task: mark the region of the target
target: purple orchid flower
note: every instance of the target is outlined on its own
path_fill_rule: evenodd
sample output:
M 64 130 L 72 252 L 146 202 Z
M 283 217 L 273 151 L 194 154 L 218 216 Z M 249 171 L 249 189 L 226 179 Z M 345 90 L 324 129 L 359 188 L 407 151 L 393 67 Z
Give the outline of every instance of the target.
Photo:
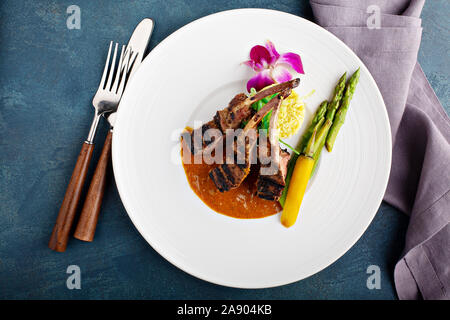
M 288 68 L 289 67 L 301 74 L 304 74 L 302 62 L 300 56 L 294 53 L 285 53 L 280 55 L 276 50 L 272 42 L 267 40 L 265 46 L 257 45 L 252 48 L 250 52 L 250 60 L 243 62 L 258 73 L 247 82 L 247 89 L 250 93 L 250 88 L 254 88 L 258 91 L 265 87 L 274 83 L 279 83 L 291 80 L 292 76 Z

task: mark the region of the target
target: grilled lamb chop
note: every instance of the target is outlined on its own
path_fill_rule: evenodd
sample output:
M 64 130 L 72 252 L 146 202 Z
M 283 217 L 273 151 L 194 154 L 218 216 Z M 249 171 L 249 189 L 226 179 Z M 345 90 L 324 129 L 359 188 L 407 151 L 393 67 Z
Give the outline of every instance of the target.
M 259 152 L 260 162 L 262 162 L 260 169 L 260 174 L 257 181 L 257 189 L 256 193 L 258 197 L 268 200 L 276 201 L 280 198 L 285 186 L 285 179 L 287 171 L 287 167 L 290 156 L 288 152 L 280 148 L 278 131 L 276 128 L 279 112 L 279 108 L 277 108 L 272 111 L 269 127 L 269 139 L 264 142 L 263 143 L 260 137 Z
M 256 129 L 258 124 L 266 114 L 267 114 L 274 108 L 278 108 L 284 98 L 288 97 L 291 92 L 291 88 L 288 87 L 277 96 L 273 98 L 266 104 L 252 117 L 244 128 L 243 131 L 238 134 L 237 141 L 244 142 L 237 146 L 234 140 L 231 141 L 233 148 L 233 152 L 230 157 L 226 157 L 226 162 L 213 169 L 209 172 L 209 176 L 213 181 L 220 192 L 228 191 L 239 186 L 249 173 L 257 140 L 257 136 Z M 243 143 L 244 148 L 241 147 Z M 239 162 L 240 159 L 244 160 Z
M 209 129 L 219 129 L 224 135 L 227 129 L 235 129 L 239 128 L 243 120 L 248 120 L 252 115 L 253 111 L 251 107 L 252 104 L 264 98 L 287 89 L 291 89 L 297 87 L 300 82 L 299 78 L 279 84 L 278 84 L 256 93 L 253 97 L 248 97 L 243 93 L 236 95 L 230 102 L 227 108 L 224 109 L 217 112 L 213 119 L 190 133 L 190 143 L 191 153 L 194 155 L 200 152 L 204 152 L 207 147 L 210 151 L 221 139 L 210 139 L 205 133 Z

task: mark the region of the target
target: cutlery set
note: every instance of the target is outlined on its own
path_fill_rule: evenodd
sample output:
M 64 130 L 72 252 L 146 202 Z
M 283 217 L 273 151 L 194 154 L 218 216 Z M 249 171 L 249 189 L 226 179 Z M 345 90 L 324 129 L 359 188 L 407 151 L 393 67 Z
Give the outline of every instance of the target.
M 94 148 L 94 140 L 101 116 L 107 119 L 110 129 L 105 140 L 103 148 L 90 184 L 74 235 L 77 239 L 89 242 L 93 240 L 104 193 L 107 169 L 108 169 L 111 155 L 112 137 L 117 111 L 120 105 L 120 101 L 127 83 L 142 62 L 154 25 L 153 21 L 147 18 L 141 21 L 135 29 L 127 46 L 122 46 L 119 59 L 117 59 L 119 44 L 110 43 L 103 74 L 97 91 L 92 102 L 95 110 L 93 120 L 87 137 L 81 149 L 54 226 L 49 243 L 49 248 L 59 252 L 65 252 L 72 227 L 76 217 L 83 189 Z

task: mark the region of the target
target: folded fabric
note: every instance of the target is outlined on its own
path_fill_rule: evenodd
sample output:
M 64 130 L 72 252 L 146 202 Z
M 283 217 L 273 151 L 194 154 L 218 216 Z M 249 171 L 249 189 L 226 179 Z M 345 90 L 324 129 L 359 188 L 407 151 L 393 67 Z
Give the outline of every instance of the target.
M 310 0 L 314 15 L 318 23 L 344 41 L 359 57 L 371 72 L 383 96 L 388 111 L 392 134 L 393 148 L 392 168 L 388 185 L 384 200 L 410 216 L 404 251 L 395 268 L 394 279 L 399 299 L 450 299 L 450 120 L 427 80 L 417 60 L 422 31 L 420 16 L 425 0 Z M 375 26 L 371 23 L 378 12 L 380 25 Z

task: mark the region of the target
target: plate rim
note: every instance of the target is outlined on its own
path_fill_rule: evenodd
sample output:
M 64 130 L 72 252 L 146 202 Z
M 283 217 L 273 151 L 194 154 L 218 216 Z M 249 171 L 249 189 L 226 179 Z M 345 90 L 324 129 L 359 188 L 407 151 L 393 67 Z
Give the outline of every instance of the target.
M 298 19 L 325 34 L 337 40 L 360 65 L 363 70 L 368 73 L 368 78 L 372 83 L 376 89 L 375 93 L 379 98 L 383 106 L 383 116 L 387 126 L 387 150 L 388 160 L 384 185 L 376 202 L 379 203 L 378 207 L 371 215 L 366 224 L 362 227 L 358 237 L 342 248 L 337 255 L 337 257 L 326 265 L 312 272 L 307 272 L 305 276 L 288 282 L 282 281 L 274 282 L 270 285 L 253 286 L 249 286 L 234 284 L 203 274 L 187 266 L 183 266 L 174 259 L 167 253 L 144 232 L 139 225 L 133 218 L 125 199 L 125 195 L 124 187 L 120 178 L 116 173 L 120 169 L 117 169 L 120 155 L 117 151 L 117 141 L 113 133 L 112 142 L 112 163 L 115 181 L 121 201 L 129 218 L 140 234 L 152 248 L 166 260 L 179 269 L 199 279 L 212 283 L 227 287 L 245 289 L 256 289 L 271 288 L 291 284 L 310 277 L 322 271 L 332 265 L 351 249 L 367 230 L 367 229 L 372 222 L 381 204 L 388 185 L 392 161 L 392 137 L 389 117 L 385 103 L 379 88 L 370 71 L 352 49 L 344 42 L 335 35 L 321 26 L 305 18 L 286 12 L 272 9 L 256 8 L 240 8 L 236 9 L 226 10 L 207 15 L 190 22 L 171 33 L 154 47 L 145 58 L 142 64 L 147 63 L 156 55 L 167 42 L 180 33 L 194 25 L 203 21 L 213 19 L 219 16 L 230 14 L 253 13 L 266 13 L 289 16 Z M 117 110 L 117 117 L 116 124 L 120 122 L 120 116 L 122 107 Z M 138 77 L 134 76 L 126 86 L 132 85 Z M 126 89 L 123 96 L 127 95 Z

